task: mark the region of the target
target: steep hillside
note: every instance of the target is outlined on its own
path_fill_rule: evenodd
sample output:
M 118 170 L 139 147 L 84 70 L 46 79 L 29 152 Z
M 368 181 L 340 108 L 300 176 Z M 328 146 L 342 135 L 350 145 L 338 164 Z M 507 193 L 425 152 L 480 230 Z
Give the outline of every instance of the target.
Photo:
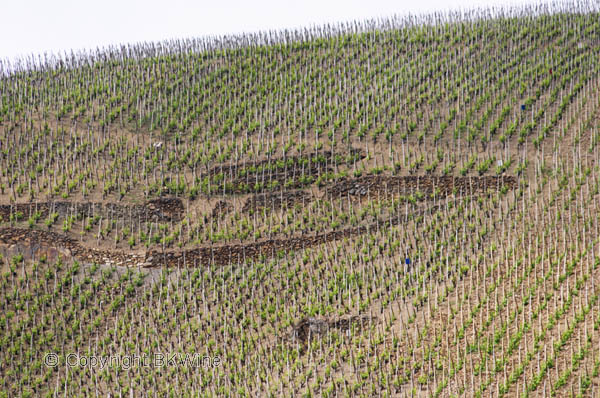
M 363 396 L 594 397 L 600 395 L 600 258 L 599 203 L 600 10 L 593 2 L 388 20 L 234 37 L 145 44 L 3 64 L 0 92 L 0 396 Z

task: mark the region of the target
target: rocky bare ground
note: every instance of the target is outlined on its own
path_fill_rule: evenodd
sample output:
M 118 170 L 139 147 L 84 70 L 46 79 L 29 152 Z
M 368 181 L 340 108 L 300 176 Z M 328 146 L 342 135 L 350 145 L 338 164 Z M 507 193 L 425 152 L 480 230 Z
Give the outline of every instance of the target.
M 206 175 L 211 176 L 222 173 L 227 175 L 231 174 L 235 177 L 239 177 L 243 170 L 243 175 L 252 174 L 254 169 L 260 169 L 264 166 L 269 168 L 273 168 L 281 170 L 286 169 L 289 174 L 293 174 L 294 170 L 301 172 L 308 160 L 310 164 L 332 164 L 335 160 L 334 158 L 338 155 L 344 160 L 345 156 L 349 155 L 359 160 L 365 158 L 366 156 L 363 150 L 356 148 L 350 148 L 346 154 L 334 153 L 330 151 L 321 151 L 295 155 L 252 161 L 218 165 L 211 168 L 202 176 Z
M 45 259 L 47 261 L 55 261 L 60 257 L 64 259 L 75 259 L 89 263 L 106 264 L 129 267 L 138 266 L 147 266 L 144 261 L 145 255 L 141 253 L 126 253 L 121 251 L 100 249 L 88 247 L 65 235 L 50 231 L 32 229 L 12 228 L 0 228 L 0 251 L 6 260 L 16 255 L 22 255 L 24 259 L 37 261 Z
M 376 223 L 315 234 L 294 236 L 288 238 L 270 239 L 254 242 L 224 245 L 204 246 L 187 250 L 168 250 L 164 251 L 150 250 L 144 253 L 131 253 L 115 250 L 106 250 L 86 246 L 67 236 L 51 231 L 8 227 L 0 229 L 0 250 L 7 258 L 20 253 L 27 259 L 39 259 L 43 257 L 52 262 L 60 256 L 64 258 L 73 258 L 90 263 L 107 264 L 129 267 L 158 268 L 165 266 L 174 268 L 185 267 L 196 267 L 208 264 L 226 265 L 232 263 L 240 263 L 263 256 L 272 257 L 283 251 L 298 250 L 366 233 L 370 231 L 395 225 L 406 221 L 408 217 L 412 218 L 428 212 L 436 211 L 440 206 L 434 207 L 412 213 L 408 215 Z
M 250 210 L 255 210 L 263 208 L 274 209 L 278 209 L 284 206 L 289 207 L 294 205 L 297 203 L 307 203 L 313 200 L 313 196 L 309 192 L 301 190 L 292 190 L 286 191 L 265 193 L 254 195 L 248 198 L 243 207 L 242 211 L 246 212 Z
M 311 339 L 323 335 L 331 330 L 337 330 L 343 332 L 349 331 L 352 327 L 353 324 L 362 329 L 365 325 L 369 325 L 377 321 L 377 318 L 369 315 L 356 315 L 354 316 L 334 319 L 311 317 L 304 317 L 295 324 L 290 335 L 291 340 L 305 343 Z
M 214 187 L 212 193 L 207 195 L 208 197 L 216 195 L 227 194 L 231 195 L 255 193 L 257 190 L 280 191 L 284 185 L 286 190 L 304 188 L 314 183 L 316 177 L 333 172 L 336 165 L 349 164 L 366 156 L 361 149 L 350 148 L 346 154 L 334 153 L 330 151 L 322 151 L 276 158 L 265 159 L 251 162 L 224 164 L 213 167 L 200 175 L 200 179 L 208 178 Z
M 407 217 L 414 217 L 437 210 L 441 205 L 437 205 L 423 210 L 414 211 L 401 217 L 388 219 L 373 223 L 315 234 L 303 234 L 290 237 L 269 239 L 253 242 L 198 247 L 185 250 L 180 249 L 159 251 L 155 249 L 142 253 L 137 253 L 88 247 L 67 236 L 55 232 L 35 229 L 11 228 L 0 228 L 0 250 L 9 256 L 22 253 L 26 258 L 38 259 L 45 256 L 50 262 L 59 256 L 72 257 L 82 261 L 130 267 L 159 268 L 164 266 L 171 267 L 196 267 L 208 264 L 226 265 L 232 263 L 242 263 L 250 259 L 275 256 L 280 252 L 299 250 L 333 241 L 360 235 L 378 229 L 400 224 L 407 221 Z M 426 194 L 436 192 L 442 197 L 453 193 L 474 195 L 483 193 L 488 189 L 496 190 L 503 186 L 513 189 L 517 184 L 516 178 L 511 176 L 457 177 L 410 177 L 369 176 L 341 181 L 326 189 L 325 195 L 359 195 L 401 192 L 405 193 L 418 191 Z M 136 211 L 161 217 L 179 218 L 183 217 L 183 204 L 179 198 L 161 198 L 136 207 Z M 311 198 L 309 193 L 302 191 L 293 191 L 276 199 L 277 194 L 267 194 L 249 199 L 252 206 L 281 204 Z M 94 204 L 79 204 L 60 202 L 60 205 L 54 204 L 42 206 L 47 211 L 68 206 L 73 206 L 69 211 L 80 211 L 87 215 L 91 208 L 95 211 Z M 103 209 L 117 209 L 123 216 L 132 210 L 133 206 L 108 204 L 102 204 Z M 8 205 L 12 209 L 8 214 L 14 214 L 15 207 L 24 211 L 41 204 L 5 205 L 1 208 L 6 210 Z M 227 203 L 217 203 L 214 210 L 218 213 L 232 211 Z
M 440 176 L 370 176 L 343 179 L 333 184 L 325 189 L 325 195 L 331 197 L 341 196 L 362 197 L 369 195 L 408 195 L 418 192 L 428 195 L 435 193 L 439 197 L 444 197 L 454 193 L 458 195 L 480 194 L 489 189 L 496 190 L 504 186 L 513 189 L 517 184 L 517 179 L 513 176 L 492 176 L 470 177 Z
M 70 215 L 85 217 L 101 216 L 115 218 L 131 218 L 135 220 L 146 221 L 177 221 L 182 219 L 184 211 L 183 201 L 179 198 L 166 197 L 150 200 L 141 205 L 130 205 L 117 203 L 89 202 L 52 201 L 44 202 L 34 202 L 10 204 L 4 204 L 0 205 L 0 215 L 3 220 L 9 220 L 11 216 L 18 216 L 26 219 L 36 213 L 42 218 L 47 218 L 50 214 L 55 213 L 62 217 Z
M 211 213 L 212 218 L 221 218 L 223 217 L 232 211 L 233 211 L 233 207 L 232 204 L 226 201 L 222 200 L 220 200 L 215 204 Z
M 353 227 L 317 234 L 295 236 L 290 238 L 272 239 L 240 244 L 207 246 L 186 250 L 171 250 L 163 251 L 151 250 L 144 253 L 128 253 L 116 250 L 106 250 L 85 246 L 70 237 L 51 231 L 8 227 L 0 229 L 0 252 L 4 253 L 5 257 L 21 254 L 28 259 L 39 259 L 43 257 L 51 261 L 56 260 L 58 256 L 75 258 L 81 261 L 130 267 L 135 266 L 147 268 L 170 267 L 194 267 L 210 264 L 226 265 L 232 263 L 241 263 L 248 259 L 255 259 L 262 256 L 269 257 L 274 256 L 281 251 L 297 250 L 333 241 L 366 233 L 366 232 L 405 221 L 403 217 L 375 224 Z M 411 217 L 423 212 L 410 214 Z
M 505 186 L 512 189 L 517 185 L 517 179 L 512 176 L 455 177 L 449 176 L 367 176 L 355 178 L 344 178 L 324 188 L 321 199 L 327 199 L 343 197 L 362 198 L 370 196 L 378 196 L 409 195 L 418 192 L 424 194 L 423 199 L 431 199 L 432 194 L 436 194 L 438 199 L 453 194 L 460 195 L 475 195 L 483 193 L 489 189 L 495 190 Z M 270 192 L 252 195 L 245 202 L 242 211 L 256 210 L 264 208 L 271 209 L 278 209 L 284 206 L 292 206 L 298 203 L 307 203 L 317 198 L 309 192 L 302 190 L 284 190 L 277 192 Z

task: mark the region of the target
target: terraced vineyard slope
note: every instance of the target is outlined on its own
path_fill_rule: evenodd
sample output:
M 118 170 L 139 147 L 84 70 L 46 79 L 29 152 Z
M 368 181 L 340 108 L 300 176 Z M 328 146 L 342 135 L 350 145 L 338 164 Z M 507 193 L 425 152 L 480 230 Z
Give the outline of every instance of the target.
M 359 22 L 303 30 L 136 45 L 0 64 L 0 397 L 324 396 L 329 397 L 600 397 L 600 112 L 600 10 L 594 2 L 571 2 L 559 5 Z

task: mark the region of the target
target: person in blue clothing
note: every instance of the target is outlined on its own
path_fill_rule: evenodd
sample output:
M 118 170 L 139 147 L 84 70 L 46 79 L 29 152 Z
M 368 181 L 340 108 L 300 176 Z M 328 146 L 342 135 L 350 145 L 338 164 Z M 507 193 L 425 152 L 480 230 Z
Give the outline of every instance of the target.
M 407 255 L 405 259 L 405 264 L 408 265 L 412 264 L 411 263 L 411 261 L 409 257 Z

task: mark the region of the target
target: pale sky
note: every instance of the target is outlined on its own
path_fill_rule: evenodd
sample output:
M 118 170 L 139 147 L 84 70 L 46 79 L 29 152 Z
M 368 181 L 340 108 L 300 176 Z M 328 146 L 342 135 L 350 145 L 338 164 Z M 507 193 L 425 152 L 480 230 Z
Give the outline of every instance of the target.
M 230 0 L 167 0 L 0 0 L 0 59 L 13 60 L 17 57 L 74 50 L 101 48 L 108 45 L 179 38 L 199 37 L 285 28 L 295 28 L 330 22 L 337 22 L 412 13 L 453 10 L 495 5 L 539 4 L 541 1 L 519 0 L 425 0 L 403 1 L 365 0 L 318 0 L 290 1 L 262 0 L 252 1 Z

